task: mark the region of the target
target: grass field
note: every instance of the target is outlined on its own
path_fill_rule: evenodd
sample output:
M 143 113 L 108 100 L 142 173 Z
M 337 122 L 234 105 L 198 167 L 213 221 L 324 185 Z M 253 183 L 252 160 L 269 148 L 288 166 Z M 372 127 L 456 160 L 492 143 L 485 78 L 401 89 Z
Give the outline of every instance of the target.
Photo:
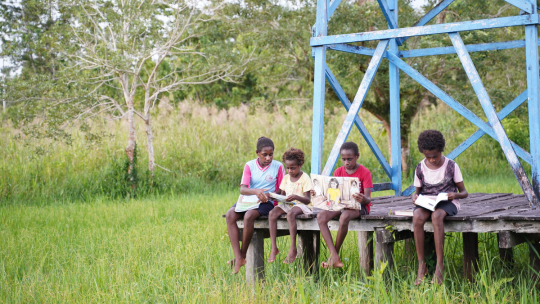
M 168 195 L 132 200 L 114 200 L 97 198 L 87 203 L 53 203 L 42 205 L 7 204 L 0 207 L 0 303 L 131 303 L 135 302 L 164 303 L 184 302 L 233 303 L 269 302 L 338 303 L 343 301 L 385 303 L 433 302 L 462 303 L 532 303 L 540 301 L 537 289 L 530 283 L 527 245 L 520 245 L 515 249 L 516 263 L 513 269 L 502 269 L 498 256 L 495 235 L 480 234 L 481 271 L 477 274 L 477 283 L 467 283 L 462 277 L 462 251 L 460 235 L 447 234 L 445 285 L 441 287 L 428 284 L 418 287 L 413 286 L 415 263 L 403 255 L 404 249 L 396 245 L 396 268 L 384 279 L 378 271 L 370 278 L 363 277 L 359 269 L 355 233 L 348 235 L 341 255 L 345 263 L 343 270 L 321 271 L 317 277 L 303 277 L 297 263 L 290 266 L 280 263 L 286 254 L 280 254 L 277 262 L 266 266 L 266 281 L 253 290 L 244 283 L 245 273 L 234 276 L 226 266 L 226 260 L 232 256 L 224 222 L 221 217 L 237 197 L 237 191 L 209 190 L 202 194 Z M 511 179 L 472 180 L 466 184 L 471 192 L 520 192 L 516 182 Z M 288 236 L 277 241 L 283 253 L 288 247 Z M 323 245 L 320 258 L 327 258 L 327 249 Z

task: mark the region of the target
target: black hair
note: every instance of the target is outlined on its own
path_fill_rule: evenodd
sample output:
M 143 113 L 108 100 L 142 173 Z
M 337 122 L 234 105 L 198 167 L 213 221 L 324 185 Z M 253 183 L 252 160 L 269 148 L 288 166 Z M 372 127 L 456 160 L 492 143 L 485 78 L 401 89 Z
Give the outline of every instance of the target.
M 305 161 L 305 157 L 304 152 L 300 149 L 291 148 L 285 152 L 283 156 L 283 162 L 285 162 L 287 160 L 296 160 L 299 167 L 303 165 Z
M 263 149 L 267 147 L 272 147 L 270 148 L 275 149 L 274 144 L 272 140 L 268 138 L 263 136 L 264 137 L 260 137 L 257 141 L 257 145 L 256 146 L 257 152 L 259 152 L 263 150 Z
M 434 130 L 426 130 L 421 132 L 418 138 L 417 142 L 419 151 L 422 153 L 425 151 L 431 151 L 436 150 L 443 153 L 445 146 L 445 140 L 443 135 L 440 131 Z
M 353 151 L 355 155 L 359 155 L 359 149 L 357 144 L 353 142 L 346 142 L 341 146 L 340 151 L 341 152 L 343 150 L 351 150 Z

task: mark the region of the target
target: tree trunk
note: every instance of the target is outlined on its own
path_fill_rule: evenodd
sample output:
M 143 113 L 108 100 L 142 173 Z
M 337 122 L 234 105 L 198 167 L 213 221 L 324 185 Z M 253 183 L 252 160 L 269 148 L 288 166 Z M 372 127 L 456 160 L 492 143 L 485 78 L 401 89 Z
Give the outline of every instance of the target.
M 128 125 L 128 143 L 125 150 L 129 162 L 127 175 L 131 175 L 133 172 L 135 164 L 135 147 L 136 143 L 135 130 L 135 119 L 134 114 L 133 100 L 129 100 L 131 101 L 127 101 L 128 109 L 126 113 L 127 117 Z M 130 178 L 133 180 L 133 177 Z
M 148 162 L 148 168 L 150 173 L 150 177 L 152 181 L 154 177 L 155 162 L 155 159 L 153 143 L 154 136 L 152 131 L 151 124 L 151 118 L 149 114 L 148 114 L 145 121 L 147 137 Z

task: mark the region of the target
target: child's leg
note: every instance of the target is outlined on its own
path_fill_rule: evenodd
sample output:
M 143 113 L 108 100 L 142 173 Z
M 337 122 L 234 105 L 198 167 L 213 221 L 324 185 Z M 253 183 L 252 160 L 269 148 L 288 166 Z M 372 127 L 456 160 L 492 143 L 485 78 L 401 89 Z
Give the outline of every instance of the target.
M 329 221 L 335 217 L 340 215 L 342 213 L 339 211 L 330 211 L 324 210 L 318 214 L 317 219 L 321 234 L 332 256 L 329 258 L 329 262 L 322 262 L 322 267 L 327 268 L 332 265 L 333 265 L 332 258 L 333 257 L 338 255 L 333 243 L 333 240 L 329 229 L 327 225 Z
M 242 241 L 242 245 L 240 249 L 241 258 L 236 258 L 235 263 L 234 274 L 238 273 L 240 269 L 246 262 L 245 258 L 247 253 L 247 250 L 251 241 L 254 231 L 254 223 L 255 219 L 259 217 L 260 215 L 259 211 L 255 210 L 248 210 L 244 216 L 244 225 Z
M 427 267 L 425 263 L 424 244 L 425 233 L 424 232 L 424 225 L 431 215 L 431 211 L 423 208 L 417 208 L 414 212 L 413 217 L 414 237 L 419 265 L 418 271 L 417 278 L 415 282 L 416 285 L 420 284 L 427 273 Z
M 346 236 L 348 232 L 348 226 L 351 219 L 359 218 L 360 214 L 360 210 L 345 210 L 341 215 L 339 219 L 339 226 L 335 244 L 336 252 L 339 253 L 341 245 L 342 245 Z M 337 258 L 339 259 L 338 255 Z
M 282 208 L 278 207 L 275 207 L 269 214 L 269 229 L 271 241 L 271 251 L 270 256 L 268 260 L 268 262 L 274 262 L 279 251 L 277 247 L 276 241 L 277 235 L 277 221 L 280 215 L 286 213 Z
M 235 258 L 235 260 L 242 257 L 241 252 L 239 241 L 239 230 L 236 221 L 240 219 L 243 214 L 235 212 L 235 208 L 233 206 L 226 214 L 226 220 L 228 233 L 233 251 Z M 231 269 L 234 264 L 234 260 L 230 262 Z
M 434 235 L 435 247 L 437 259 L 437 263 L 435 273 L 432 281 L 440 285 L 443 283 L 443 277 L 444 267 L 443 263 L 444 251 L 444 240 L 445 236 L 444 227 L 443 221 L 447 214 L 443 209 L 437 209 L 431 214 L 432 222 L 434 229 Z
M 296 258 L 297 254 L 296 239 L 297 229 L 296 216 L 299 215 L 303 214 L 303 212 L 301 208 L 297 207 L 293 207 L 287 214 L 287 218 L 289 229 L 291 241 L 289 253 L 284 261 L 284 263 L 288 264 L 293 262 Z

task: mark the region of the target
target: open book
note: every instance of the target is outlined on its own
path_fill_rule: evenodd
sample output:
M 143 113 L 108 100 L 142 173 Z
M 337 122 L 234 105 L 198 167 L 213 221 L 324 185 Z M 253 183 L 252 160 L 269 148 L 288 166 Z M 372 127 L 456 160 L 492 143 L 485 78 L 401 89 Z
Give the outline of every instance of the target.
M 281 203 L 283 203 L 291 205 L 295 205 L 295 203 L 293 201 L 289 202 L 285 200 L 288 197 L 284 195 L 280 195 L 275 193 L 269 193 L 270 197 L 277 201 Z
M 423 195 L 419 195 L 415 202 L 415 205 L 422 207 L 431 211 L 435 211 L 435 208 L 439 202 L 448 200 L 448 194 L 446 193 L 439 193 L 436 198 L 435 200 L 434 200 Z
M 313 186 L 314 194 L 311 199 L 314 208 L 333 211 L 339 211 L 346 208 L 360 210 L 362 206 L 352 197 L 356 193 L 361 193 L 361 184 L 358 178 L 354 177 L 339 177 L 311 174 L 311 177 Z
M 255 195 L 240 195 L 236 204 L 235 211 L 238 212 L 243 212 L 254 209 L 257 209 L 260 205 L 258 197 Z

